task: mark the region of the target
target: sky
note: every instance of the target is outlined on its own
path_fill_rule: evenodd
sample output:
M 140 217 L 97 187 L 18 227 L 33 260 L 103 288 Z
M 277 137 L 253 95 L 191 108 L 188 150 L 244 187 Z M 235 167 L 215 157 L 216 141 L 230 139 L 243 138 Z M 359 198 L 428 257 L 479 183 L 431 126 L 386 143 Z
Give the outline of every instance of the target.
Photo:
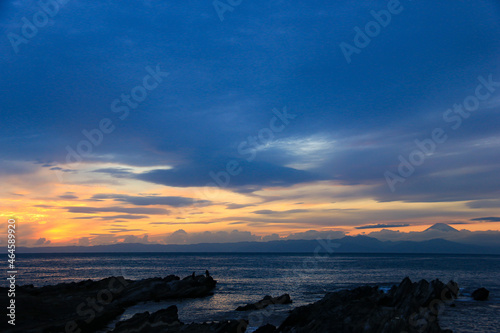
M 0 181 L 1 219 L 16 218 L 20 245 L 94 245 L 121 242 L 184 243 L 304 238 L 341 233 L 351 235 L 385 229 L 404 232 L 422 231 L 435 223 L 457 224 L 470 231 L 500 230 L 500 131 L 500 3 L 496 1 L 306 1 L 185 1 L 177 3 L 151 0 L 136 1 L 21 0 L 0 3 Z

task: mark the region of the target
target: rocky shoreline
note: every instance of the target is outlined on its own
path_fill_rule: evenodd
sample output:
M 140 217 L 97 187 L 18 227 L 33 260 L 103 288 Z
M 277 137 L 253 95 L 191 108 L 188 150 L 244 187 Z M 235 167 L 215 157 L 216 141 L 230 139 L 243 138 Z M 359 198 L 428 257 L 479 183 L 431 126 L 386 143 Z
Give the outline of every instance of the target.
M 20 286 L 16 287 L 16 324 L 14 328 L 3 321 L 0 325 L 0 332 L 58 332 L 78 333 L 93 332 L 102 329 L 110 322 L 124 312 L 126 308 L 141 302 L 188 298 L 197 298 L 212 295 L 217 282 L 209 275 L 198 275 L 194 274 L 181 279 L 173 274 L 163 278 L 152 278 L 136 281 L 129 280 L 122 277 L 111 277 L 96 281 L 91 280 L 38 287 L 31 285 Z M 0 288 L 0 297 L 5 297 L 7 293 L 7 288 Z
M 30 285 L 18 287 L 16 297 L 19 305 L 16 328 L 1 326 L 1 332 L 69 332 L 80 333 L 101 331 L 129 307 L 140 302 L 204 297 L 212 295 L 217 282 L 206 272 L 205 276 L 193 274 L 182 279 L 174 275 L 137 281 L 128 280 L 121 277 L 112 277 L 97 281 L 88 280 L 76 283 L 65 283 L 37 288 Z M 278 328 L 268 324 L 257 329 L 255 333 L 358 332 L 379 332 L 383 333 L 402 332 L 452 332 L 440 328 L 438 316 L 445 307 L 452 305 L 458 294 L 458 285 L 452 281 L 445 284 L 438 280 L 413 282 L 407 277 L 400 284 L 391 288 L 387 293 L 374 286 L 366 286 L 330 293 L 317 302 L 293 309 L 288 316 Z M 179 320 L 178 308 L 174 305 L 152 313 L 146 312 L 135 314 L 132 318 L 118 322 L 111 332 L 115 333 L 136 332 L 140 333 L 155 332 L 196 332 L 245 333 L 249 322 L 242 319 L 217 322 L 193 323 L 186 324 Z M 271 304 L 278 306 L 291 303 L 290 295 L 286 294 L 275 298 L 268 296 L 256 303 L 240 307 L 242 311 L 258 311 Z M 1 294 L 6 294 L 5 290 L 0 290 Z
M 434 280 L 429 283 L 425 279 L 415 283 L 406 277 L 398 286 L 393 286 L 386 294 L 377 287 L 365 286 L 350 290 L 345 290 L 328 294 L 321 300 L 312 304 L 294 309 L 289 316 L 278 328 L 273 331 L 269 329 L 264 332 L 379 332 L 383 333 L 400 332 L 451 332 L 447 330 L 442 330 L 439 325 L 438 315 L 444 307 L 452 303 L 457 297 L 459 289 L 457 284 L 452 281 L 445 284 L 438 280 Z

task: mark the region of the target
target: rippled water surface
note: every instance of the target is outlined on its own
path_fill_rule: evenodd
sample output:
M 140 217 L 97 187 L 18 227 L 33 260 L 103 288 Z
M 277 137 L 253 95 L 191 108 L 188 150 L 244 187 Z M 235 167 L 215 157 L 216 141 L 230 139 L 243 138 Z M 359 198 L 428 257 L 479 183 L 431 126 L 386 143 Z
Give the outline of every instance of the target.
M 127 318 L 138 312 L 158 310 L 172 304 L 177 304 L 181 321 L 185 322 L 243 318 L 249 319 L 252 328 L 268 322 L 278 325 L 292 307 L 313 302 L 321 298 L 327 292 L 369 284 L 387 287 L 398 283 L 407 275 L 413 280 L 438 278 L 443 281 L 453 280 L 459 283 L 462 293 L 454 308 L 446 307 L 441 317 L 442 326 L 458 332 L 500 332 L 500 256 L 462 255 L 404 255 L 382 254 L 337 254 L 326 257 L 298 254 L 212 254 L 133 253 L 128 254 L 20 254 L 17 262 L 19 269 L 19 284 L 33 284 L 37 286 L 88 279 L 99 279 L 115 275 L 121 275 L 129 279 L 138 279 L 176 274 L 182 277 L 189 275 L 194 271 L 201 275 L 207 268 L 219 284 L 214 295 L 203 299 L 139 304 L 129 309 L 122 315 L 122 319 Z M 294 303 L 290 305 L 282 305 L 249 314 L 233 311 L 237 306 L 256 301 L 267 295 L 277 296 L 289 292 Z M 485 302 L 472 301 L 469 294 L 478 287 L 485 287 L 490 290 L 490 300 Z

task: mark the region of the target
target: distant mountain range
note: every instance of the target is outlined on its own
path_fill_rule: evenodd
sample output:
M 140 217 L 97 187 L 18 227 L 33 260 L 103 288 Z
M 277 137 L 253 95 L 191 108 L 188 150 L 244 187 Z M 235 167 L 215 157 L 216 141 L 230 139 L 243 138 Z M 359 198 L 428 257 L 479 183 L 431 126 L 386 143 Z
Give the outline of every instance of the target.
M 365 235 L 382 241 L 403 242 L 407 241 L 416 242 L 420 242 L 436 240 L 445 240 L 453 243 L 457 243 L 463 246 L 469 245 L 476 246 L 480 248 L 500 248 L 500 232 L 495 230 L 481 231 L 471 231 L 464 229 L 458 230 L 444 223 L 437 223 L 423 231 L 419 232 L 415 231 L 409 232 L 402 232 L 386 229 L 379 230 Z
M 138 252 L 170 252 L 174 253 L 187 252 L 216 252 L 269 253 L 417 253 L 428 254 L 432 253 L 441 254 L 500 254 L 500 231 L 483 231 L 473 232 L 466 230 L 458 230 L 444 223 L 438 223 L 421 232 L 412 232 L 406 233 L 385 229 L 365 235 L 351 236 L 346 236 L 336 239 L 293 240 L 287 239 L 268 241 L 255 241 L 216 243 L 184 244 L 185 245 L 146 243 L 119 243 L 107 245 L 85 246 L 68 246 L 16 247 L 17 253 L 115 253 Z
M 18 253 L 90 253 L 145 252 L 170 252 L 174 253 L 185 252 L 224 252 L 263 253 L 267 252 L 276 253 L 421 253 L 428 254 L 432 253 L 441 254 L 500 254 L 500 246 L 484 246 L 459 243 L 441 239 L 435 239 L 423 241 L 383 241 L 367 236 L 346 236 L 340 239 L 330 240 L 283 240 L 264 242 L 207 243 L 184 245 L 147 244 L 133 243 L 122 243 L 109 245 L 85 246 L 41 247 L 34 248 L 18 247 Z

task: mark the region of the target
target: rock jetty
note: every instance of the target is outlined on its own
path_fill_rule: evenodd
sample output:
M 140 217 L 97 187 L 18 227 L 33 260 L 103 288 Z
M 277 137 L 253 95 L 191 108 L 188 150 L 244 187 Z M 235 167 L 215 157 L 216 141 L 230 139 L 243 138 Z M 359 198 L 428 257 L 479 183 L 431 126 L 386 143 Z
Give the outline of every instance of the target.
M 96 281 L 90 280 L 39 287 L 31 285 L 20 286 L 16 287 L 16 301 L 17 309 L 15 327 L 5 326 L 3 321 L 0 325 L 0 332 L 21 332 L 25 333 L 36 332 L 62 332 L 77 333 L 94 332 L 101 329 L 124 312 L 126 308 L 140 302 L 187 298 L 197 298 L 212 295 L 217 282 L 210 276 L 193 274 L 182 279 L 172 274 L 163 278 L 152 278 L 135 281 L 129 280 L 122 277 L 111 277 Z M 7 295 L 7 288 L 0 288 L 0 295 Z

